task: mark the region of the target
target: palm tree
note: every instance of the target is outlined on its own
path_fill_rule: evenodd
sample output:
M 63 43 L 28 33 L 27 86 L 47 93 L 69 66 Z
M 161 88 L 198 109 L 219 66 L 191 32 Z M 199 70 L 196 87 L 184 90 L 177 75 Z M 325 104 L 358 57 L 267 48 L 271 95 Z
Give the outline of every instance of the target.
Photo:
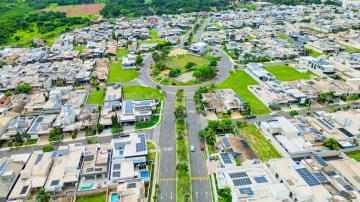
M 49 192 L 48 192 L 43 188 L 42 188 L 37 192 L 36 197 L 35 197 L 38 202 L 46 202 L 50 201 L 50 196 L 51 196 Z

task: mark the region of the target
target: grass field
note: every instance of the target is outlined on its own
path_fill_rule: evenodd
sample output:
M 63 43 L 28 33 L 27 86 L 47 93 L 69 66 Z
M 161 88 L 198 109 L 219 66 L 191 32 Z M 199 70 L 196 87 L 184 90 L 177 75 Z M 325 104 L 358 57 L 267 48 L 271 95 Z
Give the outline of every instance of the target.
M 137 75 L 138 74 L 136 69 L 123 69 L 121 65 L 121 64 L 120 60 L 119 62 L 113 62 L 110 64 L 108 77 L 107 80 L 108 83 L 119 82 L 129 82 L 135 79 L 136 79 Z
M 241 128 L 240 129 L 242 136 L 246 139 L 253 149 L 261 161 L 266 161 L 270 159 L 279 158 L 281 157 L 280 153 L 276 150 L 274 146 L 267 140 L 263 134 L 259 132 L 257 128 L 253 125 L 248 125 L 248 126 Z
M 103 103 L 104 98 L 105 94 L 105 90 L 102 88 L 98 89 L 100 90 L 91 90 L 89 93 L 88 99 L 87 100 L 87 104 L 95 104 L 102 105 Z
M 158 39 L 159 37 L 159 36 L 156 30 L 154 29 L 150 29 L 149 32 L 151 39 Z
M 251 108 L 251 112 L 254 114 L 265 114 L 270 113 L 270 110 L 254 95 L 249 91 L 247 87 L 250 85 L 258 85 L 258 83 L 253 79 L 245 72 L 241 70 L 233 73 L 223 82 L 217 85 L 217 88 L 222 89 L 224 89 L 229 88 L 234 90 L 242 99 L 250 104 Z
M 360 162 L 360 151 L 354 151 L 352 152 L 347 152 L 346 155 L 349 156 L 349 157 L 354 159 L 358 162 Z
M 85 49 L 85 45 L 79 45 L 75 47 L 74 50 L 81 52 Z
M 44 11 L 50 11 L 65 12 L 67 16 L 80 16 L 97 15 L 101 9 L 105 7 L 105 5 L 104 3 L 101 3 L 97 4 L 88 4 L 74 5 L 58 6 L 55 4 L 51 4 L 49 7 L 44 9 Z
M 135 128 L 136 129 L 143 129 L 151 127 L 155 125 L 159 122 L 160 116 L 158 115 L 151 117 L 151 121 L 149 122 L 144 122 L 136 123 Z
M 142 86 L 125 86 L 123 87 L 124 99 L 129 100 L 138 100 L 159 98 L 164 101 L 164 97 L 160 90 L 154 88 Z
M 285 40 L 289 40 L 289 36 L 288 36 L 284 34 L 280 33 L 279 32 L 278 37 Z
M 209 63 L 209 59 L 205 57 L 192 55 L 190 54 L 184 54 L 186 55 L 182 55 L 170 60 L 165 63 L 168 67 L 172 68 L 176 68 L 185 69 L 185 65 L 189 62 L 193 62 L 198 65 L 207 64 Z
M 305 51 L 309 51 L 309 55 L 316 58 L 322 55 L 321 54 L 321 53 L 318 52 L 309 48 L 305 48 Z
M 119 59 L 122 58 L 124 55 L 125 57 L 128 53 L 128 50 L 126 49 L 118 49 L 116 53 L 118 59 L 119 57 Z
M 166 43 L 166 41 L 161 39 L 150 39 L 148 40 L 140 41 L 139 44 L 161 44 Z
M 316 75 L 309 71 L 302 73 L 304 72 L 300 72 L 293 68 L 287 65 L 279 65 L 275 66 L 271 66 L 265 67 L 266 70 L 273 74 L 276 78 L 277 79 L 281 81 L 291 81 L 304 79 L 308 79 L 313 77 L 316 76 Z
M 93 195 L 85 196 L 80 196 L 76 198 L 76 202 L 105 202 L 106 200 L 106 192 L 102 193 Z
M 358 48 L 353 47 L 342 44 L 340 44 L 345 50 L 346 52 L 355 53 L 360 53 L 360 49 Z

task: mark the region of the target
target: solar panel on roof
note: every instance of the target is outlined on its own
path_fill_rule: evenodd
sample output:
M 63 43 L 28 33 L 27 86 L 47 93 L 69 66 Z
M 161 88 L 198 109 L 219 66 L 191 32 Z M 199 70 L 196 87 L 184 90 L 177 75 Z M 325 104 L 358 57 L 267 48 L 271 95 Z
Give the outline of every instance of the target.
M 313 157 L 320 165 L 325 167 L 329 165 L 319 156 L 315 156 Z
M 57 157 L 57 153 L 58 152 L 54 151 L 51 156 L 52 160 L 53 159 Z
M 351 188 L 353 187 L 351 186 L 348 184 L 344 186 L 345 189 L 349 191 L 353 191 L 355 189 Z
M 0 175 L 1 175 L 7 166 L 10 161 L 11 160 L 5 160 L 5 162 L 4 160 L 0 166 Z
M 250 146 L 246 140 L 240 140 L 240 141 L 243 145 L 244 147 L 249 148 L 250 148 Z
M 254 177 L 254 180 L 258 183 L 264 183 L 269 181 L 263 176 L 259 177 Z
M 136 152 L 139 152 L 146 151 L 146 147 L 145 136 L 144 134 L 139 134 L 138 136 L 140 140 L 140 143 L 137 143 L 136 146 Z
M 304 168 L 298 168 L 300 169 L 296 169 L 296 170 L 299 174 L 309 186 L 313 186 L 318 185 L 320 184 L 318 180 L 313 176 L 315 175 L 312 175 L 308 169 Z
M 313 174 L 315 175 L 315 176 L 319 181 L 321 183 L 325 183 L 329 182 L 325 176 L 325 174 L 324 176 L 321 172 L 317 172 Z
M 42 160 L 43 156 L 43 154 L 39 154 L 36 159 L 35 164 L 36 165 Z
M 129 183 L 128 185 L 127 183 L 127 188 L 135 188 L 136 187 L 136 183 Z
M 60 180 L 54 180 L 51 182 L 51 186 L 54 186 L 59 184 Z
M 339 128 L 339 132 L 340 131 L 347 136 L 351 138 L 351 137 L 355 136 L 353 134 L 344 128 Z
M 26 193 L 29 186 L 24 186 L 21 190 L 20 195 L 22 195 Z
M 227 138 L 224 138 L 223 141 L 225 146 L 227 147 L 231 147 L 229 142 Z
M 237 178 L 248 177 L 247 173 L 245 172 L 238 172 L 236 173 L 230 173 L 229 175 L 233 180 L 233 178 Z
M 240 179 L 235 179 L 233 180 L 234 186 L 239 186 L 248 185 L 252 184 L 250 178 L 238 178 Z
M 114 177 L 120 177 L 120 171 L 114 171 L 112 175 Z
M 240 188 L 239 190 L 241 194 L 254 195 L 254 193 L 252 189 L 248 187 L 246 188 Z
M 228 154 L 226 153 L 220 153 L 220 155 L 223 160 L 225 164 L 229 164 L 232 163 L 232 162 Z

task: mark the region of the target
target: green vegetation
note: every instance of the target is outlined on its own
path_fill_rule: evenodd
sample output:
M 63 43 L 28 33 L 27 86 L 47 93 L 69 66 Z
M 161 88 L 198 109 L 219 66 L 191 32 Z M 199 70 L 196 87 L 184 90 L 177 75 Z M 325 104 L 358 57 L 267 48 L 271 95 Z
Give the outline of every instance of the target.
M 294 5 L 307 4 L 320 4 L 321 2 L 321 0 L 269 0 L 268 2 L 276 4 Z
M 293 117 L 299 115 L 299 112 L 296 110 L 291 110 L 289 113 L 289 115 Z
M 253 79 L 245 72 L 241 70 L 240 70 L 233 73 L 223 82 L 217 85 L 216 87 L 220 89 L 225 89 L 229 88 L 234 90 L 243 100 L 250 104 L 251 109 L 251 113 L 256 114 L 265 114 L 270 113 L 270 110 L 254 95 L 248 90 L 248 86 L 251 85 L 258 85 L 258 83 Z
M 20 83 L 15 89 L 15 94 L 26 94 L 31 92 L 32 91 L 32 87 L 29 84 L 25 83 Z
M 81 52 L 85 49 L 85 45 L 79 45 L 75 47 L 74 50 Z
M 156 30 L 154 29 L 150 29 L 149 32 L 151 39 L 158 39 L 159 37 L 159 36 Z
M 161 91 L 155 88 L 148 87 L 142 86 L 125 86 L 123 87 L 124 99 L 129 100 L 134 100 L 153 99 L 160 98 L 158 99 L 164 100 L 164 97 Z
M 105 94 L 105 89 L 101 88 L 100 89 L 92 90 L 90 90 L 89 95 L 87 100 L 87 104 L 95 104 L 102 105 L 103 103 L 104 98 Z
M 324 146 L 330 149 L 331 150 L 339 150 L 340 148 L 337 142 L 334 138 L 331 138 L 324 140 L 322 144 Z
M 40 189 L 36 194 L 35 199 L 39 202 L 46 202 L 50 201 L 51 196 L 50 192 L 47 192 L 44 188 L 40 188 Z
M 266 139 L 264 135 L 259 132 L 255 125 L 247 125 L 247 126 L 239 128 L 243 137 L 244 137 L 251 146 L 261 161 L 266 161 L 270 159 L 279 158 L 282 156 L 279 153 L 271 143 Z
M 160 44 L 164 44 L 167 42 L 165 40 L 161 39 L 150 39 L 148 40 L 140 41 L 139 44 L 158 44 L 156 45 Z
M 291 81 L 304 79 L 308 79 L 313 77 L 316 76 L 316 75 L 309 71 L 302 73 L 304 72 L 300 72 L 293 68 L 287 65 L 279 65 L 275 66 L 269 66 L 265 67 L 266 70 L 273 74 L 276 78 L 277 79 L 283 81 Z
M 116 53 L 118 59 L 119 57 L 119 59 L 122 58 L 124 55 L 125 57 L 128 53 L 128 50 L 126 49 L 118 49 Z
M 306 52 L 311 56 L 316 58 L 322 55 L 321 54 L 321 53 L 318 52 L 309 48 L 306 48 L 304 49 L 305 51 Z
M 142 129 L 149 128 L 155 125 L 159 122 L 160 116 L 158 115 L 156 115 L 150 118 L 152 119 L 148 122 L 144 122 L 136 123 L 135 128 L 136 129 Z
M 109 72 L 107 80 L 108 83 L 119 82 L 129 82 L 135 79 L 136 79 L 137 75 L 138 74 L 136 69 L 123 69 L 121 63 L 121 61 L 117 62 L 111 62 L 109 69 Z
M 257 6 L 256 8 L 256 5 L 248 4 L 244 4 L 246 5 L 240 5 L 239 8 L 243 9 L 252 10 L 256 10 Z
M 344 48 L 346 52 L 355 53 L 360 53 L 360 49 L 358 48 L 353 47 L 342 44 L 340 44 L 342 48 Z
M 87 196 L 80 196 L 76 198 L 76 202 L 105 202 L 106 200 L 106 192 L 103 192 L 105 193 L 101 193 Z
M 219 202 L 231 202 L 232 200 L 232 192 L 230 187 L 224 187 L 226 188 L 220 189 L 218 190 Z
M 189 153 L 187 135 L 185 117 L 186 119 L 185 100 L 184 93 L 183 89 L 179 89 L 176 94 L 176 100 L 175 109 L 174 113 L 176 118 L 176 137 L 177 135 L 176 144 L 176 168 L 177 182 L 176 180 L 177 186 L 177 201 L 183 202 L 187 201 L 191 201 L 192 192 L 191 187 L 191 181 L 189 161 Z
M 360 162 L 360 151 L 353 151 L 351 152 L 346 152 L 346 155 L 349 156 L 349 157 L 354 159 L 358 162 Z
M 224 120 L 216 121 L 209 121 L 207 127 L 200 131 L 199 131 L 198 135 L 204 142 L 206 139 L 206 143 L 210 145 L 214 145 L 216 141 L 216 136 L 219 134 L 223 134 L 234 133 L 234 126 L 231 120 L 229 119 L 222 119 Z
M 52 128 L 50 131 L 48 138 L 48 139 L 50 142 L 54 142 L 62 140 L 64 135 L 62 129 L 58 128 Z
M 290 39 L 289 36 L 286 35 L 282 33 L 279 33 L 278 35 L 281 39 L 288 40 Z
M 193 55 L 191 54 L 187 54 L 183 55 L 170 59 L 164 63 L 170 68 L 172 68 L 187 69 L 185 68 L 188 63 L 191 62 L 197 65 L 201 65 L 208 64 L 210 60 L 206 57 Z
M 186 13 L 204 11 L 209 11 L 211 8 L 216 7 L 219 9 L 225 8 L 229 5 L 231 1 L 225 0 L 204 0 L 200 1 L 194 0 L 169 0 L 165 1 L 161 0 L 150 0 L 141 1 L 125 0 L 108 0 L 105 7 L 100 13 L 106 17 L 114 17 L 121 16 L 132 17 L 136 17 L 146 15 L 153 15 L 155 12 L 157 15 L 166 14 Z
M 218 28 L 218 30 L 224 30 L 224 27 L 220 25 L 217 23 L 216 23 L 212 25 Z
M 45 147 L 44 145 L 42 149 L 43 151 L 44 152 L 48 152 L 53 151 L 53 146 L 51 145 L 45 145 Z

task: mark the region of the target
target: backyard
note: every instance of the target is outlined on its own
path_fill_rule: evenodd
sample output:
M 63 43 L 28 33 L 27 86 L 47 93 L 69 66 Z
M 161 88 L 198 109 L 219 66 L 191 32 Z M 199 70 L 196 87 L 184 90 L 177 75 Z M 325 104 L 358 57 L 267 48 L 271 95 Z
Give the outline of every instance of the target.
M 109 69 L 109 72 L 107 81 L 108 83 L 119 82 L 129 82 L 135 79 L 136 79 L 137 75 L 138 74 L 136 69 L 123 69 L 121 63 L 121 61 L 117 62 L 111 62 Z
M 127 55 L 128 54 L 128 50 L 126 49 L 118 49 L 116 53 L 117 58 L 121 60 L 122 57 Z
M 265 67 L 266 70 L 273 74 L 276 78 L 277 79 L 281 81 L 291 81 L 305 79 L 309 79 L 315 76 L 317 76 L 316 75 L 309 71 L 305 72 L 300 72 L 293 68 L 287 65 L 278 65 L 276 66 L 269 66 Z
M 142 86 L 125 86 L 123 87 L 124 99 L 129 100 L 136 100 L 153 99 L 158 98 L 162 100 L 164 100 L 164 97 L 160 90 L 154 88 Z
M 340 44 L 342 48 L 344 48 L 346 52 L 355 53 L 360 53 L 360 49 L 358 48 L 353 47 L 342 44 Z
M 258 83 L 253 79 L 245 72 L 241 70 L 240 70 L 233 73 L 223 82 L 217 85 L 217 88 L 222 89 L 227 89 L 229 88 L 234 90 L 242 99 L 250 104 L 251 108 L 251 112 L 254 114 L 265 114 L 270 113 L 270 110 L 254 95 L 249 91 L 247 87 L 250 85 L 258 85 Z
M 98 90 L 90 90 L 89 95 L 87 100 L 87 104 L 95 104 L 102 105 L 103 103 L 104 98 L 105 94 L 105 89 L 101 88 Z
M 152 117 L 151 118 L 150 122 L 142 122 L 136 123 L 135 128 L 136 129 L 142 129 L 149 128 L 155 125 L 159 122 L 160 116 L 158 115 L 156 115 Z
M 309 48 L 305 48 L 305 51 L 308 51 L 310 56 L 317 58 L 317 57 L 321 56 L 321 53 L 318 52 Z
M 354 151 L 352 152 L 346 152 L 346 155 L 349 156 L 349 157 L 354 159 L 358 162 L 360 162 L 360 151 Z
M 270 159 L 279 158 L 282 156 L 279 153 L 271 143 L 267 140 L 263 134 L 259 132 L 255 125 L 250 125 L 240 128 L 240 130 L 242 135 L 247 141 L 251 146 L 261 161 L 266 161 Z
M 106 192 L 102 193 L 93 195 L 85 196 L 80 196 L 76 198 L 76 202 L 106 202 Z

